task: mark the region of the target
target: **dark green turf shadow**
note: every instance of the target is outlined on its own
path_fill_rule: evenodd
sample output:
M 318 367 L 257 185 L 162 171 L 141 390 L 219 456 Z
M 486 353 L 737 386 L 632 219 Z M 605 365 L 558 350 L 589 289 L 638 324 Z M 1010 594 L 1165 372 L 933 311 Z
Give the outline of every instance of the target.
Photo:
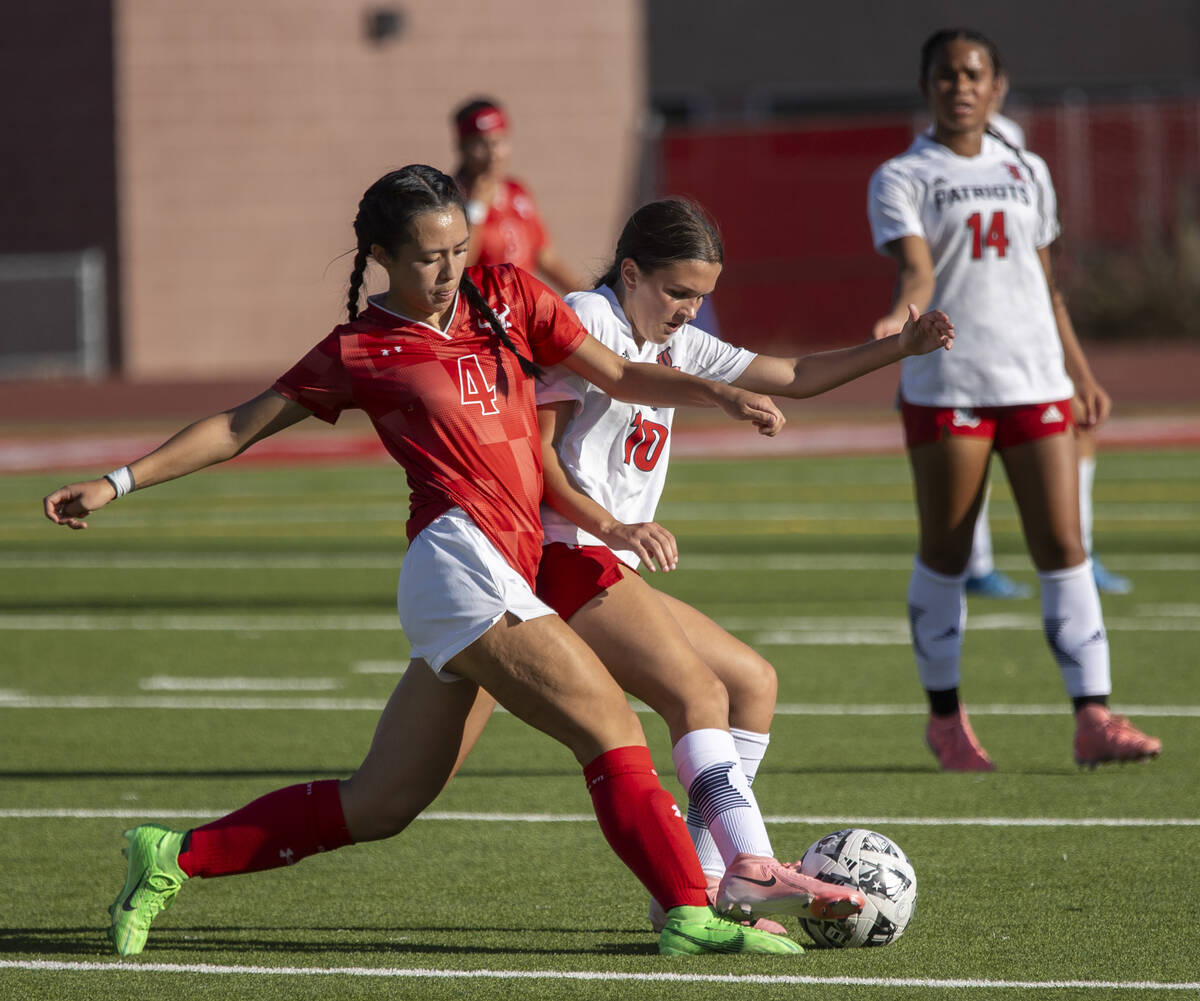
M 614 942 L 574 946 L 560 943 L 563 938 L 603 935 L 634 935 L 640 932 L 628 928 L 564 929 L 560 926 L 517 928 L 513 926 L 429 926 L 394 928 L 303 926 L 257 927 L 254 935 L 245 935 L 242 929 L 217 926 L 176 926 L 152 931 L 145 957 L 164 960 L 163 954 L 227 953 L 358 954 L 427 956 L 524 954 L 529 955 L 657 955 L 657 943 L 650 935 L 647 942 Z M 0 954 L 73 955 L 113 954 L 103 928 L 85 927 L 81 928 L 0 928 Z M 512 946 L 477 946 L 461 943 L 379 941 L 382 935 L 496 934 L 506 933 L 515 937 Z M 338 941 L 305 941 L 288 935 L 316 936 L 323 932 L 344 936 L 348 933 L 362 932 L 363 939 Z M 530 945 L 531 939 L 544 941 L 548 935 L 559 940 L 560 945 L 537 947 Z M 211 936 L 211 940 L 194 936 Z
M 106 937 L 104 929 L 93 926 L 77 928 L 0 928 L 0 954 L 94 955 L 98 953 L 111 952 L 112 948 Z

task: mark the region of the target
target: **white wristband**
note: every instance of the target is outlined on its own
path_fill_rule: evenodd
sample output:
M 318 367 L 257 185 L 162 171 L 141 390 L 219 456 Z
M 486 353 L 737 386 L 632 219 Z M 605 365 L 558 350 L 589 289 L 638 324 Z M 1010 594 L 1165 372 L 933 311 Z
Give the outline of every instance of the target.
M 117 499 L 133 491 L 136 487 L 129 466 L 124 466 L 102 477 L 112 485 L 116 493 Z

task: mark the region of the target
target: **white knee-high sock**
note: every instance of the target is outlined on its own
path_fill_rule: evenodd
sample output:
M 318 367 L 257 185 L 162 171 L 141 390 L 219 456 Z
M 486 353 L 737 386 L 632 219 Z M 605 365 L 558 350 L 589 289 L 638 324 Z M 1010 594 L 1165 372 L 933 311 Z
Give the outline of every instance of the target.
M 960 681 L 961 650 L 966 620 L 965 575 L 949 576 L 934 572 L 916 558 L 908 589 L 908 607 L 913 650 L 921 683 L 925 691 L 941 691 L 957 687 Z
M 773 852 L 759 808 L 742 768 L 733 737 L 727 730 L 708 728 L 686 733 L 673 748 L 673 758 L 678 778 L 688 792 L 688 814 L 702 818 L 722 858 L 722 869 L 740 852 L 771 856 Z
M 770 740 L 770 733 L 760 733 L 739 728 L 731 727 L 730 732 L 734 740 L 741 762 L 743 771 L 749 784 L 753 784 L 759 767 L 766 753 Z
M 989 515 L 991 488 L 989 483 L 974 528 L 972 551 L 967 567 L 967 576 L 972 577 L 984 577 L 995 569 L 992 537 L 990 528 Z
M 1079 498 L 1082 544 L 1086 553 L 1091 554 L 1093 545 L 1093 506 L 1092 495 L 1095 475 L 1096 461 L 1094 457 L 1080 457 L 1078 462 L 1079 472 Z
M 705 874 L 718 877 L 724 874 L 726 866 L 723 858 L 697 807 L 689 800 L 686 820 L 688 830 Z M 730 731 L 748 784 L 752 786 L 758 769 L 765 754 L 770 740 L 769 734 L 731 727 Z
M 1057 571 L 1037 572 L 1041 583 L 1041 601 L 1045 635 L 1058 663 L 1068 695 L 1073 697 L 1111 694 L 1109 650 L 1098 593 L 1089 560 L 1075 567 Z

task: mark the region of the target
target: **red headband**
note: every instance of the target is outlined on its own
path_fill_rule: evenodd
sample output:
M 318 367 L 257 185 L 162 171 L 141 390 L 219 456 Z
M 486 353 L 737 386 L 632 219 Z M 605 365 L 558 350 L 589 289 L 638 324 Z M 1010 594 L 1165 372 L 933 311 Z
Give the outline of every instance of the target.
M 471 114 L 457 121 L 458 136 L 461 140 L 477 134 L 481 134 L 499 130 L 507 130 L 508 122 L 502 110 L 494 105 L 487 105 L 476 110 Z

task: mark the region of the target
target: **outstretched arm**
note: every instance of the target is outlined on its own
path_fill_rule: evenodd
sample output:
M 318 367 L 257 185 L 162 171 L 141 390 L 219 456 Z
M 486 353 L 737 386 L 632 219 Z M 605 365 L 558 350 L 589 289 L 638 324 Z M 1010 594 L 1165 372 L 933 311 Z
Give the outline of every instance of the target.
M 616 354 L 594 338 L 588 336 L 561 364 L 590 381 L 610 396 L 621 401 L 665 407 L 692 406 L 719 406 L 734 419 L 752 421 L 763 435 L 776 435 L 785 422 L 782 414 L 769 398 L 723 383 L 716 383 L 658 364 L 632 362 Z
M 749 390 L 798 398 L 814 396 L 911 355 L 928 353 L 939 348 L 950 350 L 954 336 L 954 328 L 946 314 L 936 310 L 919 317 L 916 305 L 908 303 L 907 318 L 900 332 L 851 347 L 792 358 L 757 355 L 733 384 Z
M 677 565 L 678 551 L 674 535 L 656 522 L 629 524 L 621 522 L 580 488 L 561 461 L 557 448 L 575 405 L 571 400 L 539 406 L 538 413 L 542 447 L 544 483 L 543 501 L 554 510 L 613 549 L 633 551 L 653 573 L 658 568 L 671 571 Z
M 180 477 L 205 467 L 234 457 L 253 444 L 311 415 L 310 411 L 273 390 L 268 390 L 255 398 L 232 409 L 200 420 L 185 428 L 156 449 L 127 466 L 134 487 L 139 489 Z M 116 498 L 118 492 L 106 477 L 65 485 L 43 499 L 44 514 L 52 522 L 75 529 L 87 528 L 84 517 Z

